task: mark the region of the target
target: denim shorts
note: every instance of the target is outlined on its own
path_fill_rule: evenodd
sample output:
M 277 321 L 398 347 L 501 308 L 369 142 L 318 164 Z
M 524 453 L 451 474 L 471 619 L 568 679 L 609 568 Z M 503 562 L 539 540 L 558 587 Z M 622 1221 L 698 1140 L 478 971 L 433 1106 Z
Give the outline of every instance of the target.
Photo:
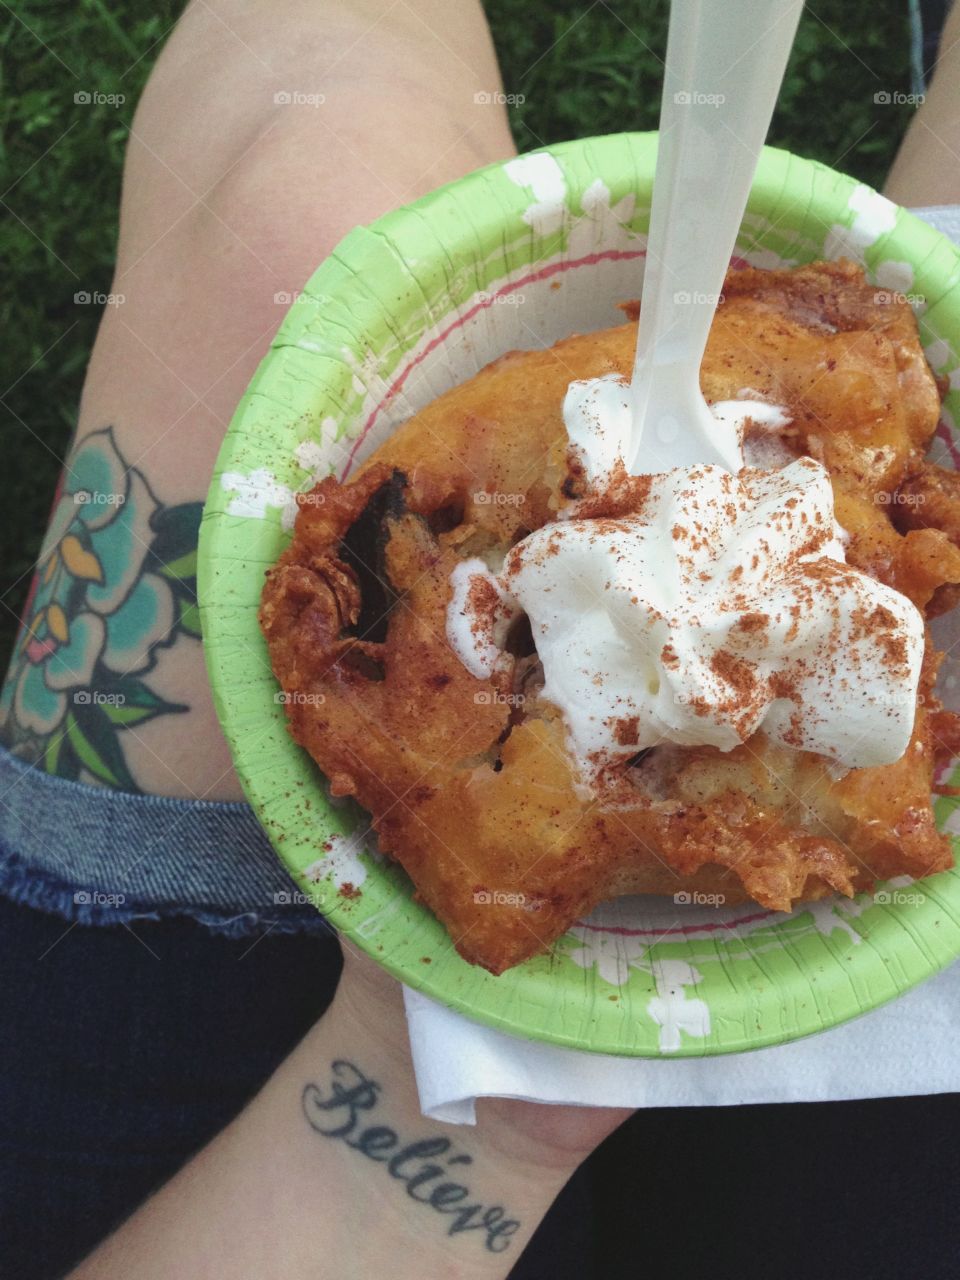
M 0 895 L 82 924 L 110 924 L 187 915 L 207 928 L 230 936 L 255 936 L 266 928 L 279 933 L 320 933 L 327 928 L 318 911 L 303 902 L 247 804 L 135 795 L 61 779 L 29 766 L 0 747 Z
M 45 1280 L 61 1277 L 235 1116 L 323 1013 L 335 993 L 342 961 L 336 936 L 315 909 L 297 906 L 292 884 L 247 805 L 129 795 L 58 779 L 28 767 L 0 748 L 0 1037 L 7 1052 L 0 1051 L 0 1277 Z M 590 1280 L 588 1182 L 580 1177 L 568 1187 L 515 1274 L 528 1280 L 548 1274 L 555 1280 Z

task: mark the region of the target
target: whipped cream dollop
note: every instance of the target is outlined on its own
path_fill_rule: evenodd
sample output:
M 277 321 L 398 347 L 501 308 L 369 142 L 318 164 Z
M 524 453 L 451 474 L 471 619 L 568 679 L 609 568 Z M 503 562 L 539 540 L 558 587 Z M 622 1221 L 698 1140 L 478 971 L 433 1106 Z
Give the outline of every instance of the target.
M 683 468 L 647 477 L 643 500 L 630 515 L 562 520 L 543 526 L 511 549 L 499 574 L 478 560 L 460 565 L 447 618 L 449 641 L 475 676 L 490 676 L 502 661 L 502 643 L 510 622 L 522 610 L 528 614 L 544 674 L 543 696 L 562 709 L 572 750 L 587 778 L 662 742 L 732 749 L 759 729 L 784 746 L 821 753 L 848 768 L 887 764 L 901 757 L 911 738 L 924 640 L 922 616 L 904 596 L 846 564 L 844 547 L 837 535 L 829 474 L 820 463 L 804 457 L 779 470 L 731 473 L 719 466 Z M 585 433 L 582 445 L 592 475 L 600 477 L 615 453 L 618 421 L 616 411 L 604 414 L 602 430 Z
M 510 625 L 520 612 L 520 606 L 506 596 L 502 584 L 481 558 L 475 557 L 460 562 L 451 573 L 452 594 L 446 617 L 447 641 L 467 670 L 478 679 L 488 678 L 507 665 L 508 659 L 504 649 Z

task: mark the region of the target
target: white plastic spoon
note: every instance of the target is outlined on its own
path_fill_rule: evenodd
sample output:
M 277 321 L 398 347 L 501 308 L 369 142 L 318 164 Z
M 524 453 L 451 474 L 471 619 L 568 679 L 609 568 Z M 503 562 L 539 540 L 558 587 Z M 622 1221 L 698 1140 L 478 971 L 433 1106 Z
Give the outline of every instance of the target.
M 628 471 L 636 475 L 703 463 L 717 463 L 735 472 L 743 465 L 736 422 L 715 419 L 700 392 L 699 373 L 705 346 L 800 16 L 803 0 L 672 0 L 657 160 L 631 397 L 633 425 Z

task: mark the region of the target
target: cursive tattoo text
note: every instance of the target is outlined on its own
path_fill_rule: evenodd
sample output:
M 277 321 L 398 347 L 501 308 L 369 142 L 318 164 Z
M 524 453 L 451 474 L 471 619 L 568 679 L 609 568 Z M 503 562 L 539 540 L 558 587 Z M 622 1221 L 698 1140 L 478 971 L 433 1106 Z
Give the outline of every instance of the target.
M 306 1085 L 301 1096 L 304 1113 L 313 1130 L 326 1137 L 339 1140 L 369 1159 L 384 1164 L 390 1176 L 403 1184 L 408 1197 L 449 1218 L 448 1236 L 469 1231 L 478 1231 L 488 1251 L 502 1253 L 510 1244 L 520 1222 L 508 1217 L 502 1205 L 484 1206 L 472 1199 L 470 1191 L 463 1183 L 449 1179 L 449 1170 L 473 1164 L 470 1154 L 455 1152 L 453 1142 L 442 1135 L 405 1143 L 395 1130 L 385 1125 L 367 1124 L 365 1114 L 374 1110 L 382 1087 L 350 1062 L 339 1060 L 332 1062 L 332 1078 L 326 1094 L 315 1082 Z

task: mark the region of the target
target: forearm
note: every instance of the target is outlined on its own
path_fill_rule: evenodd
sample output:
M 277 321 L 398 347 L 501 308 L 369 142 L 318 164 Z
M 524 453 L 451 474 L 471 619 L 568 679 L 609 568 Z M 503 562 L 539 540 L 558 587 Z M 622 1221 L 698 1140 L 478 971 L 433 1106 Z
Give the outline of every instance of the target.
M 513 151 L 503 104 L 489 101 L 500 77 L 479 0 L 334 0 L 321 6 L 306 0 L 200 0 L 189 6 L 164 49 L 137 110 L 127 148 L 116 273 L 85 381 L 75 446 L 67 458 L 58 522 L 41 559 L 32 609 L 11 673 L 13 713 L 0 713 L 0 739 L 24 758 L 60 775 L 125 789 L 210 799 L 238 799 L 241 795 L 211 702 L 199 643 L 192 560 L 203 499 L 228 421 L 285 312 L 285 302 L 352 227 Z M 135 588 L 142 608 L 121 607 Z M 126 542 L 115 535 L 126 524 L 134 531 Z M 93 474 L 103 492 L 86 494 Z M 97 595 L 90 621 L 86 598 Z
M 910 125 L 883 189 L 890 198 L 904 205 L 946 204 L 960 202 L 960 6 L 955 4 L 948 16 L 941 39 L 937 64 L 925 101 L 919 107 Z
M 241 1116 L 75 1273 L 75 1280 L 165 1280 L 173 1276 L 221 1280 L 320 1280 L 388 1276 L 392 1278 L 506 1277 L 547 1208 L 583 1154 L 566 1125 L 563 1143 L 537 1143 L 531 1135 L 552 1124 L 547 1108 L 524 1107 L 520 1123 L 508 1103 L 482 1114 L 477 1129 L 453 1128 L 426 1121 L 420 1114 L 399 1010 L 384 1008 L 374 1015 L 357 1013 L 346 981 L 330 1010 Z M 400 1001 L 395 986 L 377 999 Z M 583 1117 L 594 1129 L 596 1113 Z

